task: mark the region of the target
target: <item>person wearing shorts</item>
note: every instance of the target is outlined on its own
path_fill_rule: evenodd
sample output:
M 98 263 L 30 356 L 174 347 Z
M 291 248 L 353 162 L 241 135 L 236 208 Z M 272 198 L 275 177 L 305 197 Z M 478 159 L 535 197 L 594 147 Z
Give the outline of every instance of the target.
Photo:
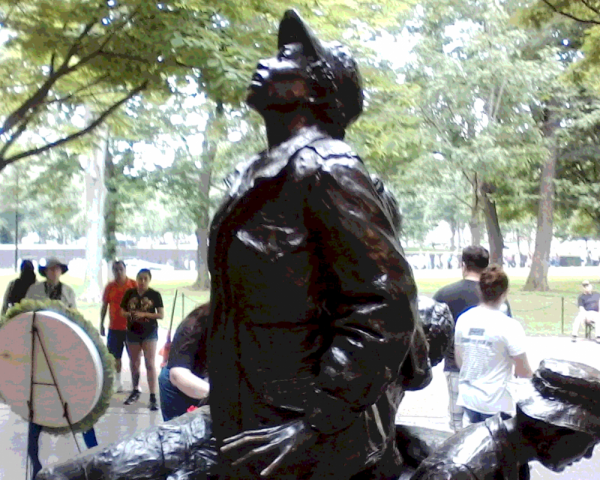
M 121 312 L 127 319 L 127 342 L 129 354 L 131 359 L 132 391 L 123 404 L 130 405 L 134 403 L 140 398 L 141 392 L 139 388 L 141 357 L 143 352 L 145 363 L 150 393 L 149 409 L 153 411 L 159 410 L 156 398 L 157 384 L 156 351 L 158 336 L 158 319 L 164 318 L 164 307 L 162 298 L 159 292 L 150 288 L 151 272 L 147 269 L 141 269 L 136 276 L 137 287 L 129 290 L 125 293 L 121 302 Z
M 122 365 L 121 361 L 123 350 L 126 344 L 127 326 L 127 318 L 121 314 L 121 302 L 125 293 L 129 290 L 137 287 L 135 280 L 128 278 L 126 274 L 126 264 L 122 261 L 114 261 L 112 267 L 114 281 L 108 283 L 104 290 L 100 318 L 100 334 L 105 337 L 106 333 L 104 323 L 107 311 L 109 312 L 109 328 L 107 340 L 107 347 L 110 353 L 115 357 L 116 379 L 116 392 L 122 392 L 123 390 L 121 375 Z

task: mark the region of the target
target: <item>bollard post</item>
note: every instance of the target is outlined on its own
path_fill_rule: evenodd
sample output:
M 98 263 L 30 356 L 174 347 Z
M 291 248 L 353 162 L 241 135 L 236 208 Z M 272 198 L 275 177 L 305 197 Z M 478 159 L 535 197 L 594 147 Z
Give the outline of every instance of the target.
M 565 297 L 561 296 L 561 335 L 564 335 L 564 298 Z

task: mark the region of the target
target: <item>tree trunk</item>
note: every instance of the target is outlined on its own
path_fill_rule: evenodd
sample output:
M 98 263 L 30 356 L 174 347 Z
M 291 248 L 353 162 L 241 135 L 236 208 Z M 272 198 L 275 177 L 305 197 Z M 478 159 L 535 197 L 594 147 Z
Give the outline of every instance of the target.
M 197 269 L 197 277 L 193 286 L 196 288 L 205 289 L 209 288 L 210 284 L 208 268 L 208 228 L 204 227 L 198 227 L 195 232 L 198 246 L 197 249 L 196 261 Z
M 471 213 L 471 217 L 469 221 L 469 226 L 471 234 L 471 245 L 481 245 L 481 224 L 478 206 L 474 206 Z
M 104 172 L 108 150 L 108 133 L 105 129 L 100 131 L 96 147 L 85 163 L 86 222 L 87 226 L 86 257 L 86 269 L 84 283 L 84 291 L 81 299 L 86 302 L 100 302 L 103 284 L 102 253 L 102 243 L 104 231 L 104 209 L 106 194 L 104 178 Z
M 490 198 L 489 193 L 492 193 L 495 189 L 493 185 L 487 183 L 483 183 L 481 189 L 481 199 L 487 230 L 490 249 L 490 263 L 501 265 L 503 264 L 503 246 L 504 248 L 503 238 L 499 223 L 496 205 L 494 201 Z
M 107 193 L 104 208 L 104 216 L 105 226 L 104 233 L 105 237 L 104 250 L 104 258 L 108 261 L 114 261 L 118 255 L 118 243 L 116 238 L 117 220 L 117 191 L 115 183 L 116 169 L 109 148 L 105 158 L 105 185 Z
M 547 157 L 542 169 L 540 185 L 540 195 L 535 246 L 530 272 L 524 287 L 524 291 L 549 291 L 548 276 L 549 260 L 553 231 L 554 193 L 555 188 L 554 182 L 558 152 L 558 143 L 553 134 L 559 124 L 551 119 L 545 125 L 546 137 L 550 139 L 550 144 Z
M 194 288 L 206 289 L 210 287 L 210 282 L 207 259 L 208 253 L 208 234 L 210 222 L 210 203 L 209 199 L 212 177 L 212 170 L 217 151 L 218 135 L 216 131 L 216 125 L 222 118 L 224 113 L 223 104 L 218 102 L 214 114 L 209 117 L 206 128 L 204 137 L 203 146 L 202 171 L 200 175 L 199 190 L 200 195 L 206 200 L 203 203 L 204 207 L 202 212 L 196 223 L 196 236 L 198 244 L 197 249 L 197 278 L 193 285 Z
M 477 174 L 475 174 L 472 183 L 472 191 L 473 193 L 471 209 L 471 214 L 469 222 L 469 226 L 471 234 L 471 245 L 481 245 L 481 232 L 480 209 L 479 202 L 480 198 L 479 191 L 479 184 Z

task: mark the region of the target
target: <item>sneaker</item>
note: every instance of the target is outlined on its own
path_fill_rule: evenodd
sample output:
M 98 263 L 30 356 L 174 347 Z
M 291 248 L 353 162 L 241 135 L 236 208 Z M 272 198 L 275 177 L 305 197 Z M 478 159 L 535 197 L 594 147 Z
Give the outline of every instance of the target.
M 571 340 L 574 344 L 577 340 L 577 336 L 573 335 L 572 338 L 572 340 Z
M 158 406 L 157 401 L 154 399 L 150 399 L 149 406 L 150 411 L 156 411 L 159 409 Z
M 139 390 L 133 390 L 127 399 L 125 400 L 124 405 L 130 405 L 138 401 L 140 397 L 141 393 Z
M 120 393 L 124 392 L 124 388 L 122 382 L 121 384 L 120 382 L 116 384 L 116 390 L 115 388 L 116 393 Z

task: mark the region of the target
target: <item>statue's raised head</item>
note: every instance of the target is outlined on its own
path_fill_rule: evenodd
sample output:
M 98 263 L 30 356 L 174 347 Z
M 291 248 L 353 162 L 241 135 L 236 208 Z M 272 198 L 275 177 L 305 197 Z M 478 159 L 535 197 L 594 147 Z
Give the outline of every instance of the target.
M 310 111 L 322 126 L 327 131 L 335 138 L 344 138 L 345 130 L 362 112 L 364 98 L 357 64 L 347 47 L 338 42 L 325 43 L 319 40 L 314 33 L 295 10 L 286 10 L 279 27 L 278 40 L 279 53 L 274 57 L 260 60 L 250 86 L 248 97 L 248 104 L 264 115 L 271 111 L 280 113 L 302 108 Z

